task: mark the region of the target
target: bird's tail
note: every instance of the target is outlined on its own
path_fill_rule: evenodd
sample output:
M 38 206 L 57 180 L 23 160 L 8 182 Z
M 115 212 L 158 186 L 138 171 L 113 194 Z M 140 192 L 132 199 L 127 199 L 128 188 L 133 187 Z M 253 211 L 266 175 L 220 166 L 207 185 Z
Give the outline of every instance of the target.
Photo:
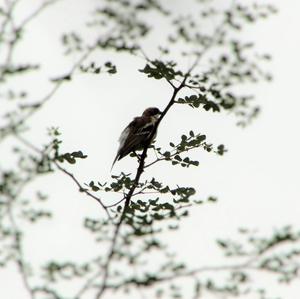
M 113 162 L 111 168 L 111 172 L 115 163 L 118 159 L 119 157 L 119 153 L 118 153 L 115 158 Z

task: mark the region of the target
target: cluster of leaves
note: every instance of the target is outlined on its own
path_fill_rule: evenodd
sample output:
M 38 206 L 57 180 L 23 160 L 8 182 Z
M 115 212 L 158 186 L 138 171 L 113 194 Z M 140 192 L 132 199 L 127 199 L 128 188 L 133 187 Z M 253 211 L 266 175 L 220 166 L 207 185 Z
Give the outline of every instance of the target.
M 273 273 L 277 274 L 279 282 L 287 283 L 298 277 L 300 253 L 300 250 L 290 245 L 300 241 L 300 232 L 293 230 L 290 226 L 286 226 L 276 230 L 267 237 L 260 237 L 257 232 L 245 229 L 241 229 L 240 232 L 243 236 L 243 241 L 234 241 L 229 239 L 225 240 L 218 240 L 217 243 L 224 252 L 225 256 L 236 257 L 256 257 L 256 268 Z
M 64 162 L 65 161 L 71 164 L 75 164 L 76 163 L 76 159 L 83 159 L 87 158 L 87 155 L 85 155 L 81 152 L 83 151 L 75 151 L 71 153 L 66 153 L 58 155 L 54 158 L 60 162 Z
M 61 39 L 63 44 L 65 48 L 65 54 L 67 55 L 76 52 L 81 52 L 83 49 L 83 41 L 79 34 L 74 32 L 69 32 L 71 33 L 67 33 L 63 34 Z
M 199 95 L 201 94 L 197 95 L 185 96 L 185 98 L 179 98 L 177 101 L 177 103 L 182 104 L 188 104 L 190 107 L 195 108 L 199 108 L 201 104 L 206 111 L 212 110 L 214 112 L 220 112 L 220 108 L 218 104 L 214 102 L 207 99 L 206 95 Z
M 62 262 L 60 263 L 53 261 L 47 263 L 44 267 L 44 276 L 46 280 L 50 282 L 54 282 L 58 281 L 62 279 L 65 280 L 69 280 L 78 277 L 82 277 L 89 273 L 90 271 L 90 265 L 89 263 L 85 263 L 81 265 L 77 265 L 73 262 Z
M 176 203 L 185 203 L 189 202 L 189 198 L 196 193 L 195 189 L 191 187 L 181 187 L 177 186 L 176 188 L 172 189 L 167 185 L 163 185 L 162 183 L 158 181 L 154 178 L 152 178 L 150 182 L 146 181 L 145 181 L 144 185 L 143 190 L 150 189 L 150 190 L 154 190 L 162 194 L 170 193 L 171 195 L 175 196 L 179 196 L 179 199 L 173 198 L 173 202 Z
M 106 62 L 103 66 L 98 66 L 94 63 L 96 62 L 92 62 L 86 66 L 82 65 L 80 66 L 80 70 L 85 73 L 91 73 L 95 74 L 104 73 L 113 74 L 117 73 L 117 69 L 115 65 L 114 64 L 110 62 Z
M 66 152 L 67 153 L 60 153 L 60 147 L 62 143 L 61 139 L 60 138 L 61 134 L 58 127 L 52 127 L 48 129 L 48 134 L 51 140 L 50 141 L 48 145 L 44 146 L 43 156 L 44 158 L 45 159 L 51 163 L 52 160 L 57 161 L 62 163 L 65 161 L 70 164 L 75 164 L 77 160 L 75 159 L 83 159 L 87 158 L 87 154 L 86 156 L 81 150 L 77 151 L 74 151 L 70 153 Z
M 249 6 L 244 5 L 237 3 L 239 4 L 234 5 L 232 12 L 228 12 L 227 15 L 227 23 L 235 29 L 237 30 L 241 30 L 244 22 L 250 23 L 254 23 L 258 21 L 259 20 L 264 19 L 275 13 L 277 13 L 277 9 L 272 5 L 268 4 L 260 4 L 254 3 L 253 5 Z
M 185 85 L 197 94 L 181 99 L 181 103 L 185 103 L 189 105 L 193 108 L 203 106 L 206 110 L 221 111 L 221 108 L 234 112 L 238 119 L 238 125 L 244 126 L 257 116 L 259 110 L 257 106 L 253 104 L 252 96 L 237 93 L 235 87 L 238 84 L 248 85 L 263 80 L 271 81 L 271 75 L 263 69 L 263 61 L 269 61 L 271 57 L 267 54 L 263 53 L 259 53 L 255 50 L 253 42 L 240 38 L 240 31 L 246 26 L 257 21 L 268 17 L 276 12 L 275 6 L 262 4 L 244 5 L 237 3 L 233 3 L 224 11 L 220 10 L 217 3 L 211 2 L 205 5 L 201 11 L 201 19 L 196 12 L 191 12 L 185 15 L 180 15 L 174 18 L 172 23 L 175 30 L 169 36 L 170 46 L 163 47 L 162 54 L 169 55 L 171 49 L 176 46 L 180 46 L 188 44 L 197 45 L 197 51 L 196 56 L 201 58 L 201 73 L 194 72 L 189 77 Z M 210 32 L 210 24 L 212 18 L 219 25 Z M 191 56 L 195 52 L 186 50 L 181 54 Z M 213 54 L 208 50 L 214 48 Z
M 193 187 L 187 187 L 177 186 L 173 188 L 169 186 L 164 184 L 153 177 L 151 180 L 147 180 L 140 182 L 136 185 L 136 191 L 133 195 L 133 197 L 147 196 L 155 193 L 159 195 L 166 195 L 171 203 L 171 197 L 174 204 L 201 204 L 204 202 L 200 200 L 192 200 L 189 198 L 195 195 L 196 191 Z M 88 184 L 84 184 L 92 191 L 96 192 L 100 191 L 107 192 L 112 192 L 125 194 L 133 187 L 135 183 L 133 178 L 131 178 L 131 174 L 126 174 L 122 172 L 120 175 L 112 175 L 113 182 L 109 183 L 103 183 L 92 181 Z M 208 201 L 215 202 L 217 198 L 209 197 Z M 122 205 L 118 205 L 118 212 L 122 211 Z
M 9 89 L 6 91 L 2 91 L 2 93 L 0 93 L 0 97 L 2 97 L 8 100 L 25 99 L 28 95 L 24 90 L 20 91 Z
M 120 175 L 112 175 L 112 177 L 113 181 L 108 185 L 108 183 L 102 183 L 98 182 L 96 183 L 93 181 L 86 185 L 90 187 L 92 191 L 97 191 L 101 190 L 107 192 L 111 192 L 128 191 L 132 187 L 134 183 L 134 179 L 131 178 L 131 174 L 126 174 L 122 172 L 121 171 Z
M 129 269 L 117 267 L 118 270 L 112 272 L 107 283 L 108 289 L 126 289 L 128 292 L 130 288 L 138 286 L 149 287 L 156 283 L 161 281 L 162 277 L 166 277 L 182 273 L 186 268 L 183 262 L 179 262 L 175 255 L 170 253 L 167 246 L 159 236 L 163 232 L 177 230 L 181 221 L 189 215 L 188 208 L 192 205 L 198 205 L 205 202 L 191 198 L 195 195 L 195 189 L 191 187 L 181 187 L 171 188 L 153 178 L 149 181 L 145 181 L 140 184 L 136 193 L 130 204 L 123 213 L 123 205 L 119 203 L 110 209 L 114 214 L 113 221 L 119 221 L 120 215 L 123 214 L 123 222 L 121 230 L 113 256 L 114 264 L 125 263 L 129 264 Z M 100 219 L 86 218 L 84 223 L 86 228 L 93 234 L 98 242 L 111 242 L 113 238 L 110 221 Z M 153 270 L 149 262 L 150 258 L 154 254 L 164 257 L 164 264 L 157 270 Z M 139 267 L 143 263 L 143 272 L 138 276 L 130 270 L 133 266 Z M 166 201 L 159 196 L 153 199 L 149 198 L 153 192 L 166 196 Z M 215 202 L 216 198 L 209 198 L 207 202 Z M 174 197 L 171 202 L 168 194 Z
M 98 30 L 104 28 L 108 28 L 111 32 L 110 36 L 105 40 L 98 40 L 98 46 L 103 49 L 107 49 L 119 51 L 126 51 L 131 53 L 140 48 L 139 44 L 140 40 L 146 37 L 151 32 L 151 27 L 147 22 L 147 14 L 157 12 L 160 14 L 166 15 L 167 13 L 157 0 L 137 1 L 127 1 L 105 0 L 98 7 L 93 14 L 93 19 L 89 22 L 89 26 Z
M 170 141 L 170 150 L 164 151 L 160 148 L 154 148 L 159 156 L 154 162 L 150 163 L 150 165 L 159 161 L 170 161 L 172 165 L 179 165 L 183 167 L 188 167 L 192 165 L 197 167 L 200 161 L 194 160 L 187 156 L 182 158 L 182 154 L 188 152 L 192 150 L 200 147 L 204 149 L 205 151 L 209 152 L 213 152 L 219 155 L 223 155 L 227 150 L 223 144 L 218 145 L 214 150 L 213 144 L 206 142 L 206 135 L 200 133 L 196 134 L 191 130 L 188 135 L 183 134 L 180 141 L 176 144 Z
M 51 218 L 52 214 L 52 213 L 47 210 L 43 210 L 39 209 L 40 210 L 29 208 L 28 210 L 24 210 L 23 213 L 22 217 L 26 218 L 27 219 L 31 222 L 33 223 L 41 219 L 42 218 Z
M 144 68 L 139 70 L 140 72 L 144 73 L 150 78 L 158 79 L 158 80 L 163 78 L 167 80 L 172 80 L 179 77 L 182 77 L 183 75 L 182 71 L 178 70 L 175 69 L 176 65 L 176 63 L 172 61 L 162 62 L 164 61 L 158 60 L 154 60 L 149 62 Z

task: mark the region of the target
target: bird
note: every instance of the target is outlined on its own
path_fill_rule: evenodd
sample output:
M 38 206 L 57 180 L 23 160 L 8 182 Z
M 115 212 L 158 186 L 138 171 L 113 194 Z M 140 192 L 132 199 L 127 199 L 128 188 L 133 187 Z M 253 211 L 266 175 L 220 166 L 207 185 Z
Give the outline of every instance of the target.
M 119 147 L 111 168 L 112 169 L 116 161 L 120 160 L 127 155 L 138 150 L 142 150 L 148 144 L 151 133 L 152 133 L 156 123 L 160 117 L 162 113 L 158 108 L 154 107 L 150 107 L 145 110 L 144 111 L 141 116 L 135 117 L 122 132 L 119 139 Z M 156 133 L 155 133 L 150 143 L 152 142 L 155 137 Z

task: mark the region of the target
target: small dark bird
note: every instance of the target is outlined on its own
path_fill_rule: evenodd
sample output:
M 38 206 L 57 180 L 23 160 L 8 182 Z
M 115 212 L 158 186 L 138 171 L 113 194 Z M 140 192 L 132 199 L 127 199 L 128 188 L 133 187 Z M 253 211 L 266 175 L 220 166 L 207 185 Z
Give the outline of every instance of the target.
M 149 140 L 151 134 L 162 112 L 156 107 L 152 107 L 146 109 L 140 117 L 135 117 L 123 131 L 119 139 L 119 143 L 120 143 L 118 151 L 113 163 L 112 166 L 113 167 L 116 161 L 121 159 L 127 155 L 138 150 L 142 150 Z M 155 137 L 153 135 L 152 141 Z

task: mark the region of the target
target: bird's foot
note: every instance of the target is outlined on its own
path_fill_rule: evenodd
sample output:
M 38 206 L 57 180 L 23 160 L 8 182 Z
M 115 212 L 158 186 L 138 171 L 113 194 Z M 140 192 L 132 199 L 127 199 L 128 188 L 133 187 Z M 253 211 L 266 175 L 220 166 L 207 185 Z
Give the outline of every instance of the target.
M 137 154 L 134 150 L 134 153 L 137 158 L 139 163 L 140 163 L 141 159 L 141 155 Z

